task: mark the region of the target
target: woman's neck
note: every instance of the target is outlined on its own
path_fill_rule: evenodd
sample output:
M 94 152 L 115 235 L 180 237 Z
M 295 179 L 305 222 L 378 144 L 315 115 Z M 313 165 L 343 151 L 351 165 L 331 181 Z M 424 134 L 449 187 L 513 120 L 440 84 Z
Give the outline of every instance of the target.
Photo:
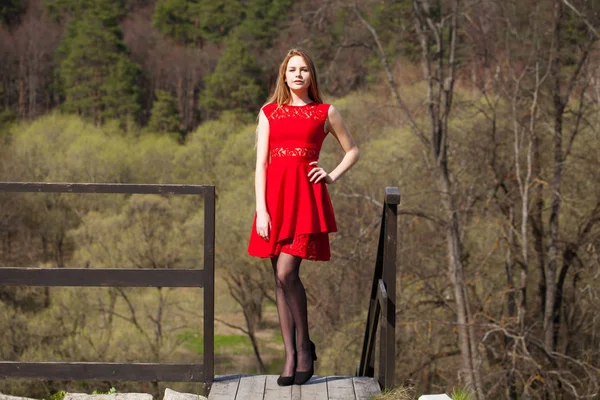
M 313 101 L 308 94 L 308 90 L 297 91 L 291 90 L 290 91 L 290 104 L 293 105 L 302 105 L 310 103 Z

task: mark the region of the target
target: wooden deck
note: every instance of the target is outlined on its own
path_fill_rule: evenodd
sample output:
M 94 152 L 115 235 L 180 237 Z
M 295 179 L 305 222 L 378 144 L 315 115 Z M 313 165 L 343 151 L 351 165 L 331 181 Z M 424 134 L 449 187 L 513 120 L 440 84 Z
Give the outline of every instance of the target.
M 294 385 L 286 387 L 279 387 L 276 382 L 278 375 L 228 375 L 215 377 L 208 398 L 210 400 L 368 400 L 381 392 L 378 383 L 374 378 L 362 377 L 334 376 L 313 376 L 310 381 L 303 385 Z

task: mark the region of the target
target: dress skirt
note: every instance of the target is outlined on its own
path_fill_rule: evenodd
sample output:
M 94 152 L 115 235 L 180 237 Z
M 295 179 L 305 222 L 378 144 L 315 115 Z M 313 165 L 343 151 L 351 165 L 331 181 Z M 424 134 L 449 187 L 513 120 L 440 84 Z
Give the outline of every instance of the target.
M 313 167 L 308 163 L 316 161 L 316 157 L 296 155 L 273 156 L 267 168 L 266 191 L 266 201 L 267 211 L 271 219 L 271 228 L 268 241 L 260 237 L 256 231 L 256 215 L 255 213 L 248 249 L 248 253 L 253 256 L 267 258 L 278 256 L 281 252 L 316 261 L 326 261 L 330 259 L 330 250 L 328 233 L 337 231 L 334 212 L 325 182 L 311 183 L 307 174 Z

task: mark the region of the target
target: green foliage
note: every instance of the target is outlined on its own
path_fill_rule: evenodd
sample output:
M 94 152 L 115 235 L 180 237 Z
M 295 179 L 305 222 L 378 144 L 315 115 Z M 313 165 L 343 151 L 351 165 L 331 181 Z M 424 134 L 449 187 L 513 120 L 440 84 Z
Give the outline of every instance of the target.
M 0 22 L 6 25 L 12 25 L 18 23 L 21 15 L 27 8 L 27 0 L 3 0 L 0 4 Z
M 391 61 L 401 55 L 405 56 L 413 60 L 417 60 L 420 54 L 416 40 L 416 34 L 412 20 L 413 17 L 412 0 L 384 0 L 373 7 L 367 17 L 370 23 L 376 30 L 379 36 L 380 41 L 384 44 L 386 53 Z
M 224 167 L 238 164 L 243 158 L 228 149 L 228 138 L 238 133 L 243 123 L 235 113 L 229 112 L 223 112 L 217 120 L 208 121 L 201 125 L 193 132 L 187 135 L 185 147 L 180 148 L 174 166 L 176 170 L 175 175 L 177 182 L 201 182 L 205 184 L 213 184 L 220 188 L 230 182 L 220 164 L 215 168 L 218 158 L 223 157 L 229 160 Z
M 230 36 L 226 41 L 226 48 L 216 67 L 215 71 L 206 77 L 206 89 L 203 93 L 199 103 L 208 117 L 214 117 L 220 112 L 227 109 L 232 110 L 242 115 L 256 112 L 266 97 L 265 86 L 260 78 L 260 70 L 254 57 L 249 53 L 246 45 L 237 36 Z
M 156 195 L 133 195 L 125 203 L 119 213 L 110 212 L 106 213 L 90 212 L 82 218 L 81 225 L 71 233 L 78 249 L 74 256 L 74 260 L 81 265 L 91 265 L 107 268 L 196 268 L 202 255 L 202 230 L 195 222 L 195 214 L 186 210 L 185 199 L 178 197 L 167 198 Z
M 49 400 L 64 400 L 64 398 L 66 394 L 66 392 L 62 390 L 59 391 L 53 394 L 49 397 Z
M 105 10 L 106 12 L 119 18 L 123 16 L 126 10 L 125 5 L 123 0 L 44 0 L 44 5 L 48 15 L 56 20 L 60 20 L 67 16 L 68 16 L 78 19 L 90 9 L 99 8 Z
M 154 102 L 150 119 L 148 125 L 148 129 L 153 132 L 178 132 L 180 129 L 180 121 L 178 113 L 176 100 L 169 92 L 161 90 L 156 90 L 156 99 Z
M 102 2 L 92 4 L 69 22 L 64 39 L 57 52 L 60 64 L 59 75 L 65 95 L 64 109 L 90 118 L 98 124 L 106 119 L 115 118 L 123 121 L 129 116 L 134 116 L 139 110 L 138 91 L 135 84 L 140 71 L 139 67 L 129 59 L 118 22 L 118 8 L 106 6 Z
M 129 171 L 126 160 L 129 156 L 129 144 L 120 131 L 110 133 L 75 116 L 66 116 L 55 113 L 38 119 L 31 123 L 22 125 L 13 129 L 12 140 L 13 160 L 23 171 L 19 177 L 25 181 L 120 182 L 128 179 Z
M 5 109 L 3 104 L 1 102 L 0 105 L 0 136 L 2 136 L 3 132 L 2 128 L 6 126 L 9 123 L 15 120 L 15 114 L 9 109 Z M 2 82 L 0 82 L 0 97 L 1 99 L 4 93 L 4 90 Z
M 472 400 L 473 398 L 472 392 L 468 390 L 463 388 L 455 388 L 452 393 L 451 396 L 452 400 Z
M 253 44 L 258 48 L 271 45 L 271 41 L 276 35 L 278 27 L 282 21 L 282 16 L 291 5 L 291 0 L 254 0 L 250 1 L 230 0 L 215 2 L 211 0 L 162 0 L 157 4 L 153 17 L 153 24 L 161 32 L 185 44 L 202 44 L 202 40 L 210 40 L 218 43 L 232 34 L 242 37 L 249 44 Z
M 163 0 L 158 3 L 153 14 L 153 24 L 160 32 L 184 43 L 191 44 L 201 44 L 203 38 L 217 42 L 226 37 L 233 28 L 239 24 L 243 16 L 243 8 L 238 0 L 229 0 L 216 2 L 209 0 Z
M 110 119 L 115 119 L 125 121 L 128 117 L 132 117 L 136 116 L 140 109 L 139 100 L 139 90 L 136 83 L 138 77 L 141 73 L 139 66 L 133 62 L 123 53 L 116 56 L 116 62 L 108 67 L 108 74 L 100 89 L 102 94 L 101 98 L 103 110 L 103 117 Z
M 106 392 L 98 391 L 96 390 L 91 393 L 94 394 L 96 395 L 99 394 L 116 394 L 117 392 L 115 388 L 113 387 L 112 387 Z
M 251 0 L 239 8 L 244 10 L 244 16 L 243 21 L 235 31 L 236 36 L 242 39 L 252 50 L 260 52 L 267 48 L 271 47 L 273 40 L 277 35 L 281 26 L 285 23 L 286 17 L 291 9 L 292 2 L 289 0 Z
M 245 7 L 242 5 L 240 0 L 223 0 L 216 2 L 209 0 L 199 0 L 189 7 L 193 15 L 197 16 L 199 28 L 203 37 L 211 41 L 219 42 L 228 36 L 233 29 L 237 26 L 245 19 L 244 14 Z
M 162 33 L 185 43 L 197 43 L 201 37 L 200 33 L 201 31 L 197 24 L 197 17 L 191 13 L 191 5 L 197 2 L 193 0 L 162 0 L 157 3 L 153 16 L 153 25 Z

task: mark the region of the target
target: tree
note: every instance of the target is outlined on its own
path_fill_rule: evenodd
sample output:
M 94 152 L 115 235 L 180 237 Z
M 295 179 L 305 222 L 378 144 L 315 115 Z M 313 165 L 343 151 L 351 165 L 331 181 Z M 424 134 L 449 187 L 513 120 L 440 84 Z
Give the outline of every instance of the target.
M 104 215 L 97 212 L 90 212 L 83 216 L 81 225 L 71 232 L 77 245 L 77 251 L 73 258 L 81 265 L 87 265 L 93 268 L 132 268 L 161 269 L 196 268 L 202 258 L 197 246 L 202 242 L 202 218 L 192 213 L 195 208 L 185 207 L 187 200 L 180 197 L 166 197 L 155 195 L 133 195 L 126 202 L 118 214 L 111 213 Z M 156 294 L 149 299 L 140 299 L 140 290 L 133 288 L 116 288 L 110 289 L 114 299 L 99 310 L 104 314 L 125 321 L 144 344 L 145 352 L 151 353 L 153 362 L 165 362 L 186 338 L 175 334 L 191 327 L 190 311 L 198 307 L 197 298 L 174 298 L 175 288 L 156 287 L 151 290 Z M 179 326 L 174 327 L 170 323 L 180 318 L 179 311 L 188 317 L 183 321 L 179 321 Z M 120 310 L 114 307 L 114 301 L 123 302 L 125 306 Z M 158 382 L 153 382 L 155 395 L 159 395 Z
M 244 14 L 241 24 L 234 30 L 235 34 L 243 40 L 250 49 L 260 52 L 271 47 L 289 12 L 292 2 L 289 0 L 252 0 L 243 6 Z
M 153 24 L 158 30 L 164 34 L 184 43 L 193 44 L 201 44 L 201 31 L 197 23 L 197 16 L 191 11 L 191 6 L 198 2 L 194 0 L 162 0 L 157 3 L 153 17 Z
M 156 90 L 156 99 L 154 102 L 148 126 L 149 129 L 154 132 L 177 132 L 181 130 L 181 123 L 178 117 L 177 105 L 176 100 L 170 93 L 162 90 Z
M 44 0 L 44 5 L 49 15 L 58 20 L 72 18 L 80 18 L 87 10 L 98 7 L 104 9 L 108 13 L 118 17 L 122 17 L 126 11 L 125 8 L 124 0 Z
M 223 110 L 230 109 L 242 114 L 249 113 L 255 113 L 266 97 L 265 86 L 260 79 L 260 71 L 253 56 L 248 51 L 247 46 L 235 35 L 227 38 L 225 52 L 219 61 L 214 72 L 206 77 L 206 89 L 202 94 L 200 104 L 204 109 L 206 115 L 210 117 Z
M 96 124 L 101 123 L 107 118 L 116 118 L 122 120 L 126 117 L 135 117 L 139 109 L 138 94 L 135 84 L 140 68 L 129 59 L 122 37 L 118 21 L 118 8 L 105 6 L 102 2 L 93 4 L 87 9 L 78 12 L 69 23 L 65 37 L 58 51 L 60 62 L 59 75 L 61 79 L 65 97 L 64 109 L 91 118 Z
M 242 21 L 244 10 L 239 0 L 231 0 L 215 2 L 208 0 L 162 0 L 157 5 L 153 17 L 153 24 L 162 33 L 185 44 L 194 44 L 202 47 L 205 40 L 220 41 L 228 35 L 232 29 Z
M 4 125 L 8 122 L 9 122 L 14 118 L 14 114 L 12 113 L 10 109 L 5 109 L 0 103 L 0 125 Z M 0 82 L 0 97 L 3 95 L 4 91 L 2 84 Z M 2 132 L 0 130 L 0 136 Z
M 0 5 L 0 22 L 8 26 L 16 24 L 20 21 L 20 17 L 22 13 L 26 10 L 27 6 L 27 0 L 4 0 Z

